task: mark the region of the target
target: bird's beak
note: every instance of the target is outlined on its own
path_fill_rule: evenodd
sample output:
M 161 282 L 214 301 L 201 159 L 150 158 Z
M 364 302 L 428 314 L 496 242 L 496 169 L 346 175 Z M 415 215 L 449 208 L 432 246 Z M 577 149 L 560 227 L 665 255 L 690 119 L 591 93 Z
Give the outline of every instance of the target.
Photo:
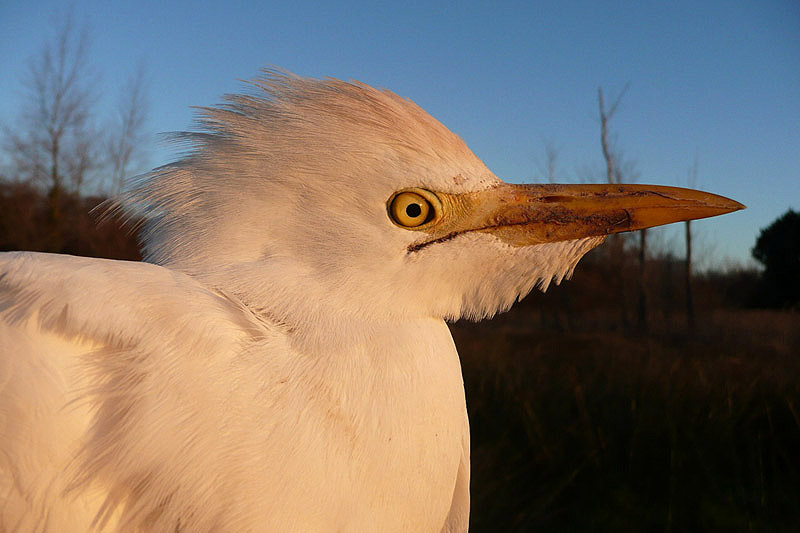
M 431 225 L 428 231 L 434 239 L 421 244 L 440 242 L 461 233 L 473 231 L 489 233 L 514 246 L 522 246 L 600 236 L 643 229 L 675 222 L 711 217 L 742 209 L 744 205 L 722 196 L 691 189 L 650 185 L 620 185 L 588 184 L 576 185 L 542 184 L 522 185 L 504 184 L 482 191 L 456 195 L 438 194 L 445 214 L 439 223 Z

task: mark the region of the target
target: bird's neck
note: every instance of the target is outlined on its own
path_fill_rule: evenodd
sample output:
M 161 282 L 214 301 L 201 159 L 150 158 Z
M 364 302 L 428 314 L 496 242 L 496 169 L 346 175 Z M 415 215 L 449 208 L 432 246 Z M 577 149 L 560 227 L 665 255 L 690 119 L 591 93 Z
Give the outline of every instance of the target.
M 350 346 L 367 343 L 377 336 L 389 336 L 395 331 L 406 328 L 410 331 L 435 324 L 435 329 L 446 332 L 448 341 L 452 343 L 443 320 L 425 314 L 399 315 L 386 301 L 387 297 L 379 284 L 344 276 L 342 283 L 334 283 L 322 273 L 304 267 L 289 259 L 274 258 L 269 260 L 238 264 L 196 272 L 179 268 L 205 285 L 238 301 L 266 325 L 284 332 L 298 351 L 309 353 L 329 353 L 339 351 L 348 351 Z

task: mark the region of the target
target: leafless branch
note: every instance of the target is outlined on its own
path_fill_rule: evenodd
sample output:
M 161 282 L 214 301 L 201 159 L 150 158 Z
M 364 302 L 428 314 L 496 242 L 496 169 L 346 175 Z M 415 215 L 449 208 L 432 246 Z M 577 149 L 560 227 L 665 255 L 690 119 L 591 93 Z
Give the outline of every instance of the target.
M 602 87 L 598 87 L 598 99 L 601 127 L 601 141 L 603 153 L 606 163 L 606 177 L 608 183 L 617 183 L 621 182 L 620 172 L 616 165 L 616 158 L 609 139 L 609 129 L 608 124 L 613 117 L 617 110 L 622 98 L 631 84 L 627 83 L 610 108 L 606 109 Z
M 141 151 L 143 143 L 143 130 L 147 114 L 148 103 L 145 88 L 145 69 L 141 63 L 129 80 L 120 98 L 117 108 L 118 120 L 109 138 L 108 153 L 110 162 L 113 193 L 117 194 L 121 191 L 124 181 L 131 174 L 131 169 Z

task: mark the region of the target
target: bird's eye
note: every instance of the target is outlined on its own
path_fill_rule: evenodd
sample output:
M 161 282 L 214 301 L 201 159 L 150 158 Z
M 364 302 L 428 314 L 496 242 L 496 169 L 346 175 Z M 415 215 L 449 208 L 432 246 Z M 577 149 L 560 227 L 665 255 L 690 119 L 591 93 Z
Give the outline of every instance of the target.
M 427 198 L 418 192 L 408 191 L 404 191 L 395 194 L 390 200 L 389 205 L 389 214 L 391 218 L 397 225 L 407 228 L 414 228 L 420 226 L 433 219 L 435 215 L 435 208 Z

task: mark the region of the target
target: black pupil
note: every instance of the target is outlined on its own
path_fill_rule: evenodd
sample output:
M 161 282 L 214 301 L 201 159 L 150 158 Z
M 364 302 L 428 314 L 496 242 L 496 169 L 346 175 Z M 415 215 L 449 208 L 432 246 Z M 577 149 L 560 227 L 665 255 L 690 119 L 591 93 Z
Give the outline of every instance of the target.
M 416 203 L 411 203 L 406 208 L 406 213 L 409 217 L 414 218 L 419 217 L 422 212 L 421 206 Z

